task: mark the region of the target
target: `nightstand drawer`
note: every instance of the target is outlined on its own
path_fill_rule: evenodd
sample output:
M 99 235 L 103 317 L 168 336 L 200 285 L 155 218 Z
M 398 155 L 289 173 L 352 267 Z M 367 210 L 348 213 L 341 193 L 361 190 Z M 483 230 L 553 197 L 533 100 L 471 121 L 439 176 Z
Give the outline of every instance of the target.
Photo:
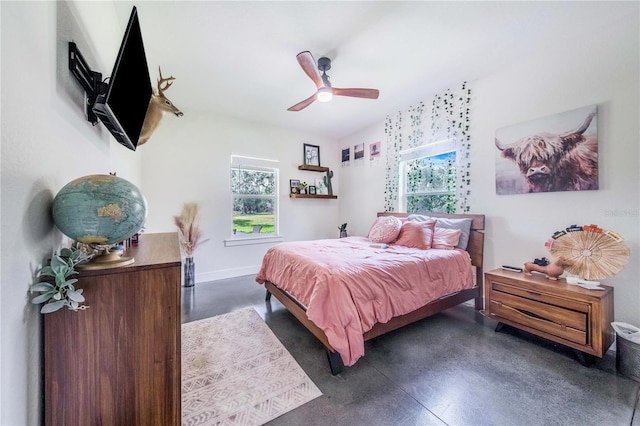
M 588 318 L 586 314 L 542 303 L 529 299 L 495 291 L 492 296 L 490 312 L 501 318 L 536 329 L 573 342 L 584 345 L 588 343 L 587 324 Z
M 559 297 L 544 293 L 537 292 L 532 290 L 513 286 L 497 282 L 491 282 L 492 290 L 515 295 L 525 298 L 541 302 L 545 304 L 553 305 L 572 310 L 585 313 L 585 314 L 589 312 L 589 304 L 580 301 L 567 298 Z

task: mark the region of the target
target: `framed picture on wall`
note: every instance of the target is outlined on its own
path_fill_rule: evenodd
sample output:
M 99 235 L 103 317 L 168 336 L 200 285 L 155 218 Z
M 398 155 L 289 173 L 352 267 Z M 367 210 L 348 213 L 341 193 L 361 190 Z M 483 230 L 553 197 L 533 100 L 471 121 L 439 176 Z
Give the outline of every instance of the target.
M 299 189 L 300 181 L 296 179 L 291 179 L 290 182 L 290 192 L 293 194 L 299 194 Z
M 354 160 L 363 160 L 364 158 L 364 143 L 359 144 L 355 145 L 354 146 Z
M 341 158 L 343 168 L 344 167 L 349 166 L 350 160 L 350 148 L 347 147 L 342 149 L 342 153 Z
M 378 142 L 372 143 L 369 145 L 370 151 L 370 160 L 372 161 L 377 158 L 380 157 L 381 153 L 381 143 L 379 140 Z
M 318 146 L 304 143 L 303 146 L 303 150 L 304 156 L 303 160 L 305 165 L 320 166 L 320 147 Z
M 496 193 L 502 195 L 548 192 L 594 190 L 599 189 L 598 154 L 598 109 L 596 104 L 497 129 L 495 133 Z

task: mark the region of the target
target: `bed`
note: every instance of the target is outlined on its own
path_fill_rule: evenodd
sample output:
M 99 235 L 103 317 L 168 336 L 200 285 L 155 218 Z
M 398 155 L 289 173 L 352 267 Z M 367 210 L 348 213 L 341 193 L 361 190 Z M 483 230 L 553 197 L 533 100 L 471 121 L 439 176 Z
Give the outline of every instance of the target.
M 394 245 L 382 246 L 362 237 L 283 243 L 268 249 L 255 280 L 266 286 L 266 301 L 274 296 L 325 346 L 332 374 L 338 374 L 344 366 L 353 365 L 364 353 L 364 342 L 474 298 L 476 310 L 483 309 L 482 296 L 484 229 L 484 215 L 472 214 L 447 214 L 423 213 L 443 221 L 455 222 L 464 219 L 470 224 L 465 248 L 422 250 Z M 403 221 L 414 220 L 415 214 L 379 212 L 378 217 L 393 216 Z

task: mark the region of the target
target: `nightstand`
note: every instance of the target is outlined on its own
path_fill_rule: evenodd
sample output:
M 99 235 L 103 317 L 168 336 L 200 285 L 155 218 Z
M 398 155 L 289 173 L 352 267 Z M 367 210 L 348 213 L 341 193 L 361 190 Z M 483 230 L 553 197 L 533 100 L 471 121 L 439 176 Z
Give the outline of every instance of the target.
M 613 287 L 603 286 L 605 290 L 588 290 L 576 285 L 568 285 L 564 279 L 551 280 L 540 274 L 527 275 L 523 272 L 514 272 L 497 269 L 485 273 L 485 314 L 499 322 L 496 330 L 500 329 L 504 323 L 574 349 L 579 361 L 584 365 L 590 365 L 597 357 L 602 358 L 614 340 L 614 332 L 610 325 L 614 316 Z

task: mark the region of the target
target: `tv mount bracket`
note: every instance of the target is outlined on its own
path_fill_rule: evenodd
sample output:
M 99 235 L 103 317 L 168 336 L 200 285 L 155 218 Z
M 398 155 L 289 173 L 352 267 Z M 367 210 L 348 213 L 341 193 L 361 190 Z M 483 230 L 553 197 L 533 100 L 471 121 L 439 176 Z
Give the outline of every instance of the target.
M 102 74 L 91 70 L 87 63 L 74 42 L 69 42 L 69 58 L 68 65 L 71 72 L 75 77 L 86 92 L 86 105 L 87 119 L 95 126 L 98 122 L 98 118 L 92 110 L 98 96 L 104 94 L 108 85 L 102 82 Z

